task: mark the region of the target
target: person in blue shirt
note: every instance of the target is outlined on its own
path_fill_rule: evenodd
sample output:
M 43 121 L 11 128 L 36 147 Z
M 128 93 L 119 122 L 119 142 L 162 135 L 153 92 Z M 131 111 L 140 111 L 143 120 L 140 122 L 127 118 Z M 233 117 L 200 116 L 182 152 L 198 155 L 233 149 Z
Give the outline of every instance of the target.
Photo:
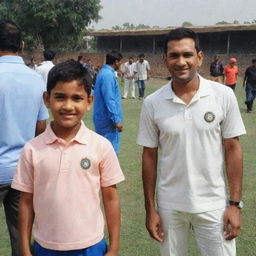
M 18 228 L 18 208 L 20 192 L 11 188 L 13 176 L 22 149 L 25 144 L 34 137 L 44 131 L 48 117 L 48 112 L 43 103 L 43 99 L 42 95 L 46 88 L 42 77 L 33 70 L 26 66 L 22 58 L 18 56 L 23 47 L 23 42 L 21 39 L 21 32 L 18 26 L 10 20 L 0 19 L 0 206 L 4 206 L 6 221 L 10 236 L 12 251 L 12 256 L 20 256 L 20 244 Z
M 106 55 L 106 64 L 102 68 L 98 74 L 96 80 L 94 91 L 94 104 L 93 119 L 96 132 L 101 135 L 108 139 L 112 144 L 117 155 L 119 154 L 120 140 L 120 132 L 122 131 L 123 127 L 121 100 L 121 96 L 118 82 L 115 74 L 121 66 L 121 62 L 122 56 L 119 52 L 113 51 Z

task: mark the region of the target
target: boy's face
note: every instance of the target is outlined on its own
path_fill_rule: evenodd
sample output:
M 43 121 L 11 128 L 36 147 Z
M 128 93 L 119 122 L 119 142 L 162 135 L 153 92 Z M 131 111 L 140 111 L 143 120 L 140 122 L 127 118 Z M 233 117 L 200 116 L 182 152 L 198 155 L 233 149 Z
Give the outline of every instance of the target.
M 44 98 L 45 104 L 51 111 L 54 119 L 53 126 L 54 131 L 56 132 L 65 130 L 70 129 L 70 131 L 78 130 L 80 126 L 80 122 L 84 116 L 85 112 L 90 110 L 93 101 L 93 97 L 88 95 L 83 86 L 79 84 L 77 80 L 75 80 L 68 82 L 58 82 L 56 85 L 51 91 L 50 95 L 45 91 Z

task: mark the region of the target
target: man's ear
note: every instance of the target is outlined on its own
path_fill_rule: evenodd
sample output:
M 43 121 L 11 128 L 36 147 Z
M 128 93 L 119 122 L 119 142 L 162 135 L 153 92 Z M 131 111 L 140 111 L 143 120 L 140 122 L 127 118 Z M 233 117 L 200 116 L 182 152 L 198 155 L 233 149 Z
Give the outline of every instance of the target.
M 25 44 L 24 41 L 21 41 L 20 46 L 19 52 L 23 52 Z
M 50 107 L 50 94 L 48 92 L 44 92 L 43 94 L 43 98 L 45 106 L 48 108 Z
M 204 53 L 201 51 L 200 50 L 197 54 L 198 58 L 198 67 L 201 67 L 204 57 Z

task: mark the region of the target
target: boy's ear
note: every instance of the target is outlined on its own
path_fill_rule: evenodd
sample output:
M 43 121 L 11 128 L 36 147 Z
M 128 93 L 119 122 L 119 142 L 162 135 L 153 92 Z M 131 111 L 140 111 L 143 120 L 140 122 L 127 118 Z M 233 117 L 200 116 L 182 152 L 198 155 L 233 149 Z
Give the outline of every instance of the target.
M 91 111 L 90 110 L 93 103 L 94 98 L 91 94 L 90 96 L 89 94 L 88 99 L 87 111 Z
M 50 104 L 50 96 L 48 92 L 44 92 L 43 94 L 43 98 L 45 106 L 48 108 L 49 108 Z

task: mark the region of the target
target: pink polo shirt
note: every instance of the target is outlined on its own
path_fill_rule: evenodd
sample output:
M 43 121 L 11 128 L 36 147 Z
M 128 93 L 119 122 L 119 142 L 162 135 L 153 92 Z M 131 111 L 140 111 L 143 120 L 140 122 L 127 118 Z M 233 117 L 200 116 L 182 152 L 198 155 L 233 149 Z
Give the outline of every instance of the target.
M 35 138 L 25 145 L 20 158 L 15 176 L 11 187 L 24 192 L 33 193 L 33 198 L 35 217 L 34 221 L 33 234 L 36 241 L 43 247 L 54 250 L 73 250 L 86 248 L 95 244 L 103 238 L 104 234 L 104 218 L 100 206 L 100 200 L 99 193 L 101 187 L 105 187 L 113 185 L 124 180 L 124 177 L 114 150 L 110 142 L 106 139 L 85 127 L 84 123 L 82 122 L 80 129 L 74 139 L 68 145 L 64 140 L 57 138 L 49 125 L 44 133 Z

